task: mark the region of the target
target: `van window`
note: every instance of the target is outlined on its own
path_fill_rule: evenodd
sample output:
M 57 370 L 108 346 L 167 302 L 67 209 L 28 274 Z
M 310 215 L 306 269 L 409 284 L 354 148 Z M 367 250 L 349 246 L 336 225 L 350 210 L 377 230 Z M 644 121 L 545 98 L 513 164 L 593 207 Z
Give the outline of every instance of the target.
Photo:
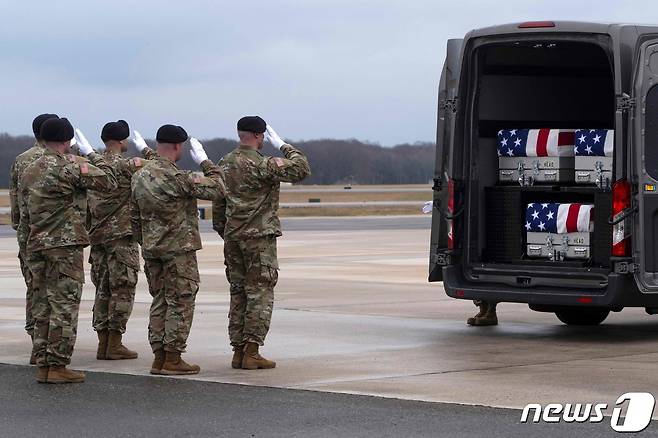
M 654 85 L 647 94 L 646 99 L 645 124 L 645 143 L 644 147 L 645 163 L 645 167 L 647 172 L 653 179 L 658 180 L 658 85 Z

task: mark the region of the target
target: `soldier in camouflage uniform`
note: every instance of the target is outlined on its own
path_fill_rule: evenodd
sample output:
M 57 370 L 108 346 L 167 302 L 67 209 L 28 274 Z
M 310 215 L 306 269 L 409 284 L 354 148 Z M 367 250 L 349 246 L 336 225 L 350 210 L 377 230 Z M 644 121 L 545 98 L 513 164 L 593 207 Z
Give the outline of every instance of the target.
M 130 130 L 128 123 L 123 120 L 107 123 L 102 129 L 101 138 L 106 147 L 102 157 L 114 170 L 118 185 L 117 190 L 111 192 L 88 190 L 88 225 L 91 247 L 89 261 L 91 265 L 91 278 L 96 288 L 93 316 L 93 326 L 98 336 L 97 360 L 105 360 L 133 359 L 138 357 L 137 352 L 127 349 L 122 343 L 122 337 L 133 307 L 139 267 L 139 247 L 132 237 L 131 214 L 131 181 L 133 174 L 142 168 L 144 161 L 140 157 L 127 159 L 122 156 L 128 149 Z M 146 159 L 155 158 L 156 154 L 137 133 L 135 143 L 138 150 Z
M 197 365 L 188 364 L 182 358 L 193 319 L 195 300 L 199 287 L 199 276 L 196 253 L 202 247 L 198 227 L 197 199 L 211 200 L 223 196 L 225 191 L 220 169 L 210 161 L 198 140 L 191 138 L 191 157 L 203 169 L 204 176 L 181 170 L 175 164 L 181 157 L 183 144 L 189 136 L 181 126 L 164 125 L 157 132 L 157 157 L 149 161 L 132 179 L 132 222 L 135 236 L 140 240 L 150 292 L 153 298 L 150 313 L 148 337 L 155 357 L 150 372 L 154 374 L 178 375 L 199 373 L 200 369 Z
M 241 143 L 239 147 L 222 158 L 219 165 L 224 172 L 227 192 L 225 199 L 218 199 L 213 204 L 213 227 L 224 240 L 224 252 L 227 278 L 230 284 L 229 338 L 234 351 L 231 367 L 244 369 L 275 368 L 275 362 L 266 359 L 259 354 L 259 346 L 263 345 L 270 326 L 274 297 L 274 288 L 278 279 L 278 268 L 276 238 L 282 235 L 278 215 L 280 182 L 298 182 L 310 174 L 309 162 L 303 153 L 286 143 L 259 116 L 249 116 L 238 120 L 238 133 Z M 261 151 L 266 135 L 274 147 L 281 150 L 286 158 L 262 156 Z
M 73 350 L 76 338 L 79 306 L 84 281 L 83 248 L 89 244 L 89 238 L 85 226 L 87 189 L 111 191 L 116 189 L 116 179 L 111 169 L 99 154 L 95 154 L 89 144 L 80 144 L 80 153 L 87 156 L 87 161 L 68 154 L 74 134 L 73 128 L 66 118 L 46 120 L 41 127 L 40 136 L 44 140 L 46 149 L 43 155 L 24 170 L 19 183 L 20 222 L 19 229 L 28 236 L 26 248 L 29 268 L 33 276 L 34 347 L 38 369 L 37 381 L 51 383 L 71 383 L 84 381 L 84 374 L 67 369 Z
M 30 149 L 17 156 L 10 171 L 10 186 L 9 190 L 10 196 L 12 227 L 15 230 L 19 231 L 20 211 L 18 200 L 19 186 L 20 178 L 24 170 L 33 162 L 42 156 L 45 151 L 40 134 L 41 125 L 47 120 L 53 118 L 58 118 L 57 114 L 41 114 L 33 120 L 32 127 L 35 138 L 35 143 Z M 19 248 L 18 258 L 26 286 L 26 320 L 25 329 L 30 337 L 33 338 L 34 324 L 34 319 L 32 313 L 32 275 L 27 265 L 26 245 L 28 236 L 23 233 L 17 233 L 17 237 Z M 33 350 L 29 363 L 33 365 L 36 364 L 36 357 Z

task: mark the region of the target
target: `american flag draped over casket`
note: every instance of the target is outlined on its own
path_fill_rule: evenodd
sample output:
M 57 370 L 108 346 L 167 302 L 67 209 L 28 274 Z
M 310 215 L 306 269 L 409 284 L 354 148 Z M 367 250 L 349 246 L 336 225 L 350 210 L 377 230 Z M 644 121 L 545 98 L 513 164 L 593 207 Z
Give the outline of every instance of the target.
M 593 205 L 576 203 L 530 203 L 527 207 L 525 228 L 527 232 L 544 232 L 562 234 L 580 232 L 592 232 Z
M 559 129 L 503 129 L 498 132 L 497 141 L 498 157 L 574 157 L 574 148 L 575 130 Z
M 589 156 L 612 157 L 614 146 L 614 130 L 598 129 L 580 129 L 575 131 L 575 147 L 574 151 L 576 156 Z

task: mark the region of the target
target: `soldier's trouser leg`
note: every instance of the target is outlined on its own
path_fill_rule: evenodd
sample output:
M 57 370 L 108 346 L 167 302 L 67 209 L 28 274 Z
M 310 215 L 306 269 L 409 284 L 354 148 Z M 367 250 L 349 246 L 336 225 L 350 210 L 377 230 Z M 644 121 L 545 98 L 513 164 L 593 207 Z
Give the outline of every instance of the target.
M 18 256 L 21 270 L 26 286 L 26 318 L 25 329 L 29 336 L 33 338 L 34 327 L 35 323 L 32 310 L 33 292 L 33 277 L 27 262 L 27 257 L 24 250 L 20 250 Z
M 83 249 L 79 246 L 73 246 L 39 251 L 30 256 L 29 265 L 33 275 L 34 294 L 33 299 L 33 314 L 35 318 L 34 345 L 38 367 L 65 366 L 69 364 L 76 340 L 78 316 L 82 287 L 84 281 L 83 260 Z
M 247 299 L 245 313 L 243 333 L 244 343 L 256 343 L 262 346 L 269 331 L 274 301 L 274 288 L 278 279 L 278 267 L 276 243 L 276 238 L 272 236 L 239 242 L 245 263 L 245 294 Z
M 239 347 L 244 345 L 243 333 L 247 300 L 245 289 L 245 265 L 241 248 L 237 241 L 226 241 L 224 247 L 224 255 L 226 270 L 226 277 L 230 285 L 230 305 L 228 317 L 229 321 L 228 329 L 230 342 L 233 347 Z
M 109 281 L 109 272 L 107 268 L 107 261 L 108 255 L 103 244 L 100 245 L 93 245 L 90 252 L 89 261 L 91 265 L 91 279 L 96 289 L 93 310 L 93 327 L 95 331 L 102 331 L 108 329 L 108 316 L 110 292 Z
M 167 352 L 184 352 L 192 323 L 196 297 L 199 287 L 199 276 L 195 250 L 171 258 L 154 260 L 145 260 L 150 291 L 153 298 L 150 315 L 149 326 L 149 341 L 154 351 L 164 348 Z
M 139 253 L 137 244 L 126 238 L 91 247 L 93 248 L 89 258 L 92 265 L 92 280 L 96 286 L 96 298 L 94 308 L 94 330 L 99 331 L 108 329 L 114 331 L 125 333 L 127 322 L 132 312 L 139 268 Z

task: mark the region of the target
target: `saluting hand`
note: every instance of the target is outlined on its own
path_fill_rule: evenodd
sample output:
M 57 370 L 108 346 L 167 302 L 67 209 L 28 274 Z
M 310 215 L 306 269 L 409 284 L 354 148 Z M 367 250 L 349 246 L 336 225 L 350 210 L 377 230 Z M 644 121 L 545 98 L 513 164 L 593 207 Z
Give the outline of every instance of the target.
M 191 136 L 190 141 L 191 149 L 190 154 L 195 163 L 198 165 L 209 159 L 204 149 L 202 144 L 195 138 Z
M 86 156 L 94 152 L 93 148 L 87 139 L 84 135 L 81 130 L 76 128 L 75 131 L 77 138 L 78 149 L 79 149 L 81 155 Z
M 272 146 L 279 150 L 281 149 L 281 148 L 285 143 L 276 132 L 270 125 L 266 125 L 266 138 L 271 142 Z
M 141 134 L 136 130 L 133 130 L 133 136 L 132 141 L 135 145 L 136 149 L 141 153 L 144 149 L 148 147 L 148 146 Z

